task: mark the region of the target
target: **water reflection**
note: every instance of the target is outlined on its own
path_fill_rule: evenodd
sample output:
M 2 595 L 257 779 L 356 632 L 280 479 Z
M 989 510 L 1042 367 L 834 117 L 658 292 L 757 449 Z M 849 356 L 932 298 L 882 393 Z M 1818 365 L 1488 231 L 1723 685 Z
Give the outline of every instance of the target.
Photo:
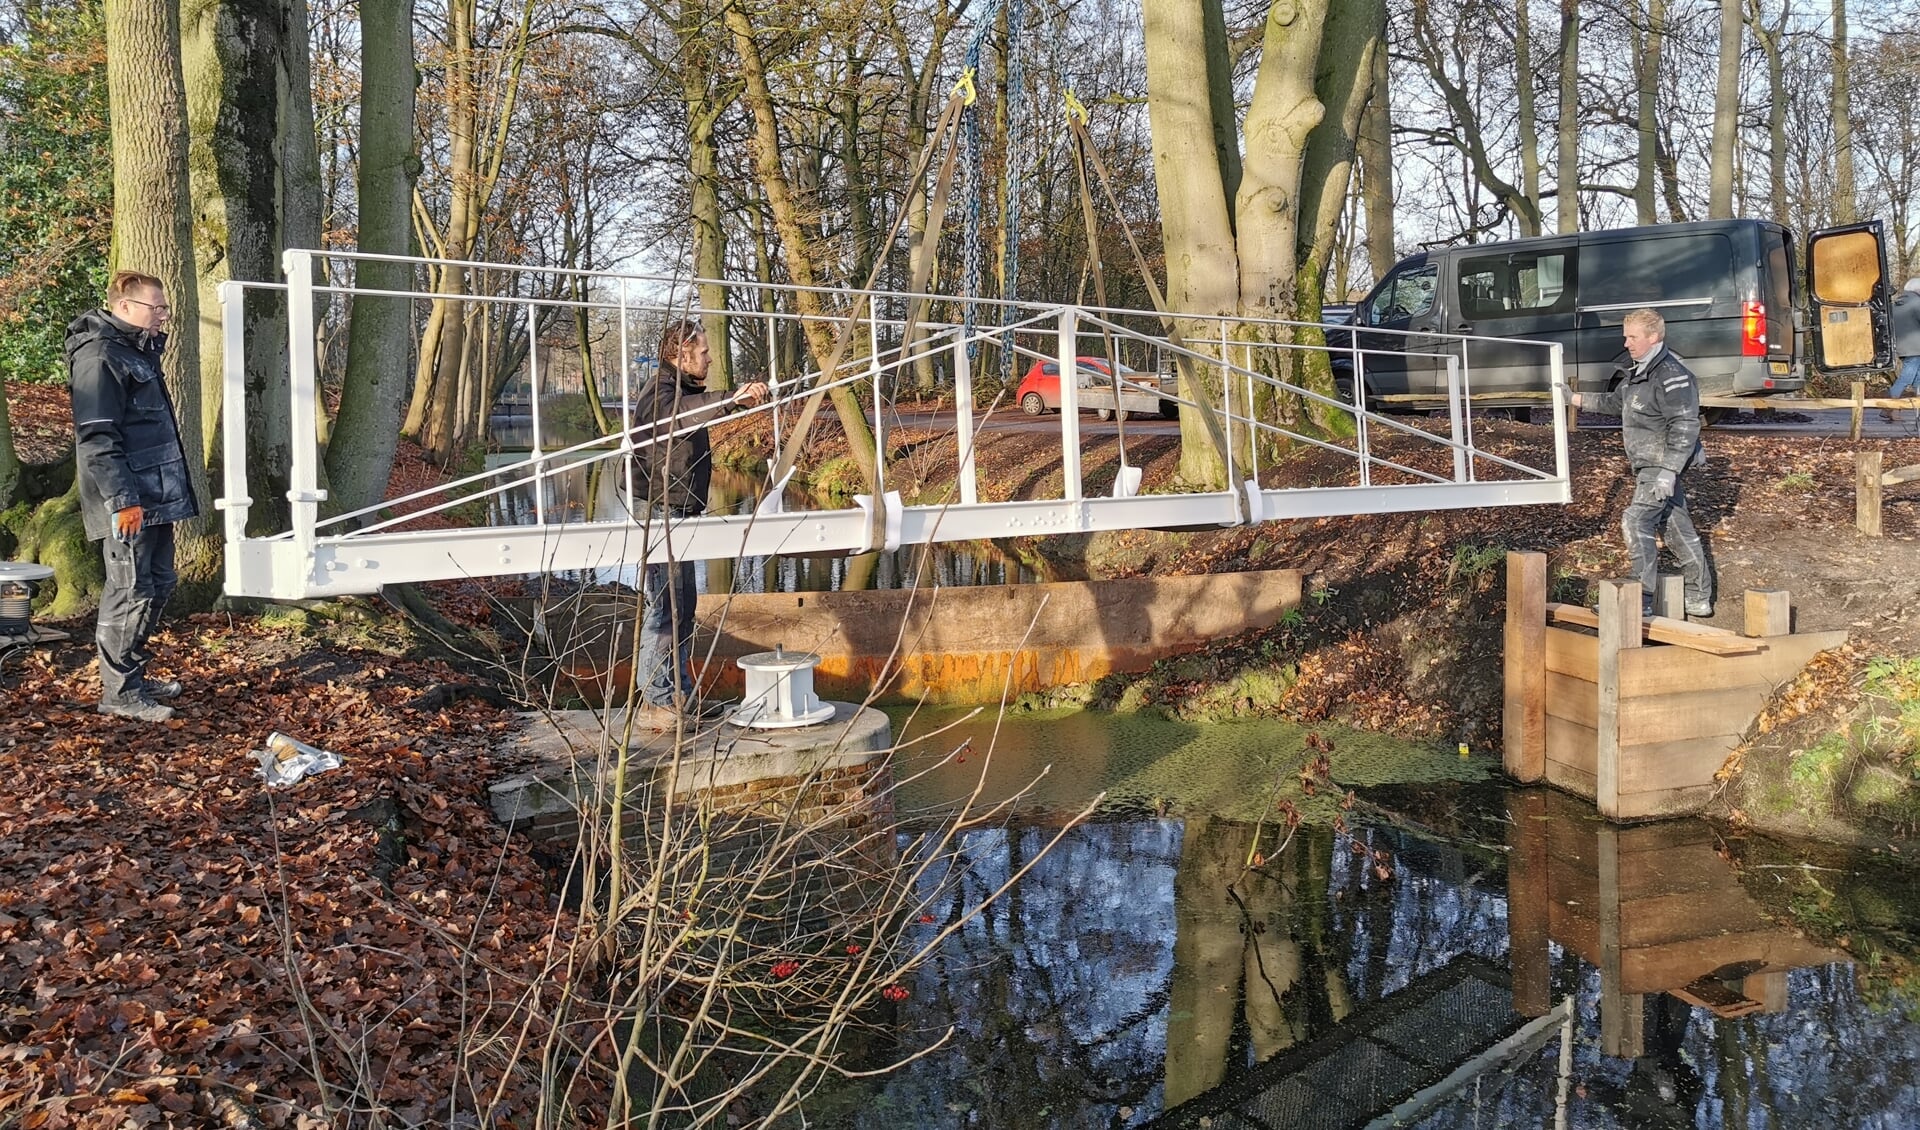
M 1865 976 L 1842 953 L 1809 941 L 1750 897 L 1709 826 L 1691 821 L 1619 830 L 1557 793 L 1481 790 L 1487 824 L 1456 839 L 1379 825 L 1354 837 L 1303 825 L 1285 849 L 1248 867 L 1275 829 L 1206 814 L 1107 820 L 1073 830 L 997 908 L 959 932 L 915 978 L 912 1002 L 875 1056 L 920 1048 L 953 1025 L 952 1044 L 873 1083 L 817 1096 L 809 1124 L 865 1127 L 1362 1126 L 1421 1088 L 1420 1127 L 1905 1126 L 1920 1120 L 1920 1046 L 1904 996 L 1867 997 Z M 975 831 L 965 838 L 966 895 L 988 890 L 1029 860 L 1053 831 L 1039 813 L 1010 827 Z M 1478 1037 L 1440 986 L 1463 982 L 1463 968 L 1498 997 L 1493 1036 Z M 1451 1068 L 1486 1055 L 1463 1086 L 1436 1086 Z M 1529 1022 L 1566 1001 L 1571 1055 L 1561 1071 L 1561 1013 Z M 1288 1094 L 1310 1112 L 1310 1122 L 1275 1116 Z M 1499 1033 L 1539 1032 L 1496 1055 Z M 952 765 L 947 787 L 956 789 L 978 766 Z M 1391 876 L 1383 879 L 1373 850 L 1389 853 Z

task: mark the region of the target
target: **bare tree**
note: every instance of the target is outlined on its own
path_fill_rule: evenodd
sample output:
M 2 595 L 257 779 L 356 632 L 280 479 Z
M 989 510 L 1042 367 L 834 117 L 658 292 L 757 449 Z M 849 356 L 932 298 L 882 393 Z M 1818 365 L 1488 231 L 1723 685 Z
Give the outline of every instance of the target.
M 1734 215 L 1734 158 L 1740 115 L 1740 65 L 1744 24 L 1739 0 L 1720 0 L 1718 71 L 1714 109 L 1708 214 L 1712 218 L 1728 218 Z

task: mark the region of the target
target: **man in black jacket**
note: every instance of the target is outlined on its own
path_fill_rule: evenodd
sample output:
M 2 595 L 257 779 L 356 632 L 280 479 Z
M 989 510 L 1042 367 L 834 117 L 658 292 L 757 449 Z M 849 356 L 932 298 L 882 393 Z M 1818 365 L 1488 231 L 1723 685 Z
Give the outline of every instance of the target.
M 102 691 L 99 712 L 148 721 L 164 721 L 174 712 L 162 702 L 180 695 L 179 682 L 147 680 L 148 644 L 175 584 L 173 523 L 198 516 L 174 409 L 159 366 L 171 311 L 159 278 L 124 270 L 112 277 L 106 309 L 89 311 L 69 324 L 66 341 L 82 520 L 89 540 L 104 540 L 105 578 L 96 630 Z
M 711 445 L 707 425 L 736 407 L 754 407 L 768 400 L 768 386 L 754 381 L 733 392 L 707 392 L 704 383 L 712 359 L 708 341 L 698 321 L 684 320 L 667 326 L 659 346 L 659 369 L 637 394 L 634 409 L 634 512 L 649 522 L 649 549 L 660 540 L 670 522 L 704 513 L 711 480 Z M 683 720 L 699 721 L 716 711 L 703 711 L 695 702 L 690 664 L 697 592 L 692 561 L 673 560 L 643 567 L 644 607 L 634 673 L 642 699 L 641 722 L 658 730 L 672 729 Z
M 1626 315 L 1622 326 L 1626 349 L 1633 361 L 1613 392 L 1593 395 L 1571 394 L 1572 406 L 1621 417 L 1625 452 L 1635 476 L 1635 493 L 1620 522 L 1630 554 L 1633 574 L 1642 585 L 1643 613 L 1651 611 L 1657 576 L 1656 532 L 1681 565 L 1685 588 L 1685 615 L 1705 618 L 1713 614 L 1714 578 L 1703 546 L 1689 515 L 1681 475 L 1704 462 L 1698 392 L 1694 375 L 1664 344 L 1665 320 L 1653 309 L 1638 309 Z

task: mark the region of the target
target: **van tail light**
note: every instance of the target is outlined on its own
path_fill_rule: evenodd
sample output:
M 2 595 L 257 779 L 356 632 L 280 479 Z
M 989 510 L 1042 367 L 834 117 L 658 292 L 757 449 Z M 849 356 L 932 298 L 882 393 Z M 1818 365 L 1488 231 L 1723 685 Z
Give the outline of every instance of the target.
M 1766 314 L 1764 303 L 1749 300 L 1743 304 L 1742 323 L 1742 343 L 1741 356 L 1746 357 L 1759 357 L 1767 355 Z

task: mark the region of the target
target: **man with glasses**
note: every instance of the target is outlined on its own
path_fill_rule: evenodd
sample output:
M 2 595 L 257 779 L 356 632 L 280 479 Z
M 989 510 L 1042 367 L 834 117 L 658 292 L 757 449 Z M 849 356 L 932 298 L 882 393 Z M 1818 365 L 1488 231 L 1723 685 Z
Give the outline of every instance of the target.
M 138 272 L 120 271 L 110 281 L 105 308 L 84 313 L 69 325 L 66 340 L 82 516 L 88 539 L 104 541 L 105 579 L 96 628 L 101 684 L 100 712 L 145 721 L 165 721 L 174 711 L 163 702 L 182 693 L 178 681 L 147 679 L 148 643 L 175 583 L 173 523 L 198 516 L 174 408 L 162 378 L 161 363 L 171 311 L 160 279 Z

